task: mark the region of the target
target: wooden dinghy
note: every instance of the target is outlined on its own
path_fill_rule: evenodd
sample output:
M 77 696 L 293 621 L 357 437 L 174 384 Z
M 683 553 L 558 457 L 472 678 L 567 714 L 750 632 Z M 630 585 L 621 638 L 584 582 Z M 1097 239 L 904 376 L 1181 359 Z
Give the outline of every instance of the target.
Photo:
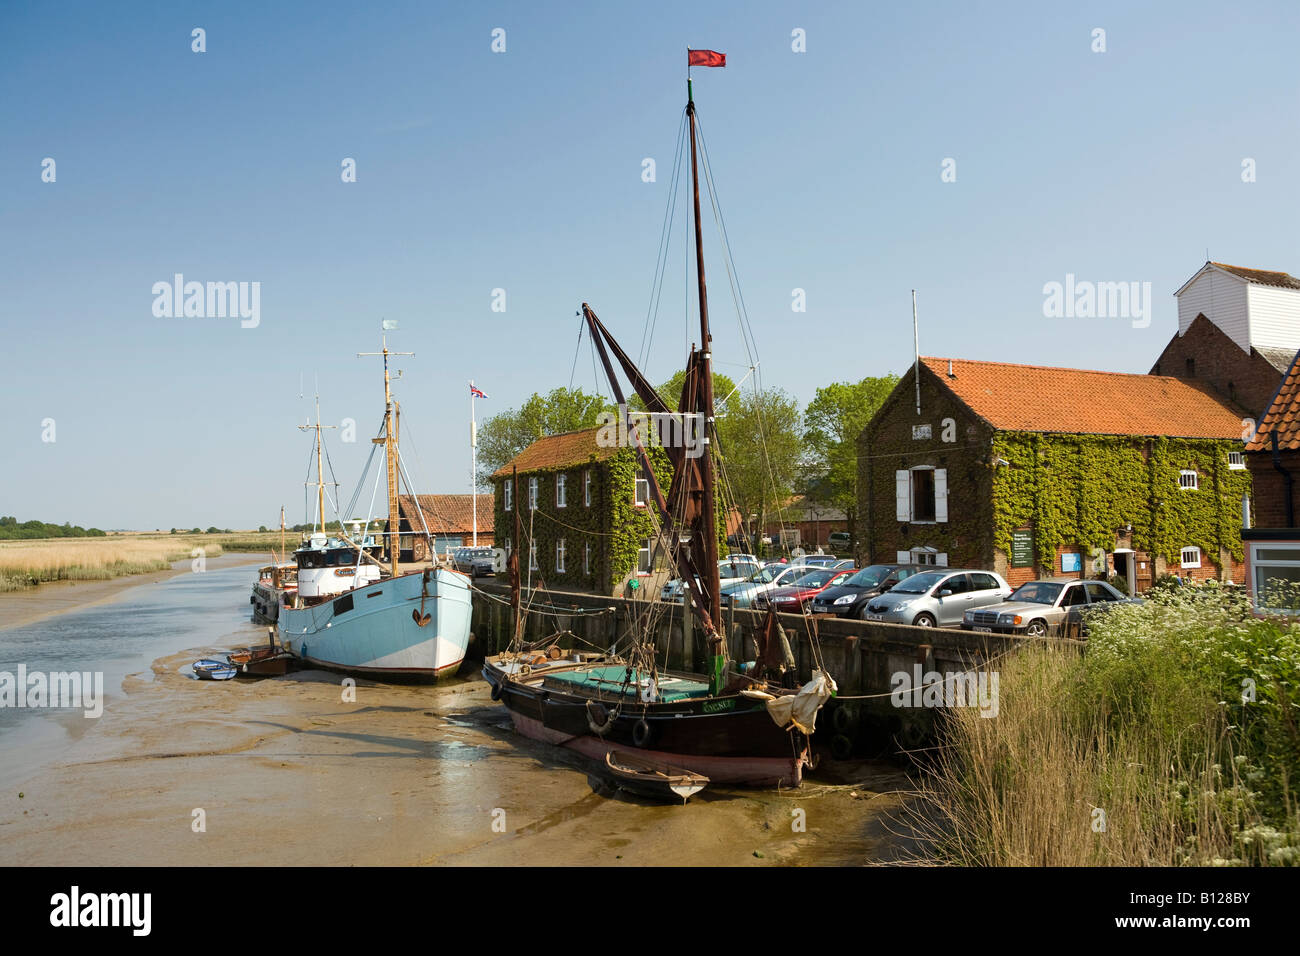
M 240 674 L 251 676 L 269 676 L 282 675 L 295 668 L 295 658 L 290 654 L 279 647 L 272 644 L 250 648 L 240 648 L 227 655 L 227 661 L 238 669 Z
M 708 777 L 633 753 L 608 751 L 605 758 L 605 764 L 621 788 L 653 799 L 673 801 L 680 798 L 683 804 L 693 795 L 704 789 L 710 782 Z
M 237 672 L 236 668 L 228 662 L 209 659 L 204 659 L 192 663 L 192 670 L 199 679 L 212 680 L 228 680 L 234 677 Z

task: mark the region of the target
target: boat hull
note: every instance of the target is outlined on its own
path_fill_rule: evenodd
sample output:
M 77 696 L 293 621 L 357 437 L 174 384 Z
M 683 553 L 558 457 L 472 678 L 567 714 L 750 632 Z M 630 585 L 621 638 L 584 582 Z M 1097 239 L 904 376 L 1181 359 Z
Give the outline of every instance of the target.
M 468 645 L 471 614 L 470 585 L 465 576 L 439 567 L 366 584 L 319 604 L 304 608 L 281 607 L 277 628 L 280 645 L 306 665 L 384 680 L 428 682 L 455 671 L 463 661 Z
M 801 784 L 803 767 L 808 763 L 807 737 L 780 729 L 760 702 L 741 696 L 682 701 L 675 704 L 626 703 L 603 734 L 593 732 L 586 697 L 555 692 L 504 678 L 500 670 L 489 663 L 482 672 L 493 688 L 493 696 L 506 706 L 517 731 L 530 738 L 573 750 L 601 762 L 610 751 L 631 753 L 707 776 L 715 784 L 755 787 L 796 787 Z

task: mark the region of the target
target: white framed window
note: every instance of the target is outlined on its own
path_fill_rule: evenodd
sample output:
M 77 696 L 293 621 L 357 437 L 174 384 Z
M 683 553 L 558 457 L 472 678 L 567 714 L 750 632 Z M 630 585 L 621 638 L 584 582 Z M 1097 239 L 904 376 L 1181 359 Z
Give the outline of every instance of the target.
M 1300 593 L 1300 542 L 1263 542 L 1250 544 L 1250 567 L 1256 607 L 1264 611 L 1297 613 L 1297 597 Z
M 643 507 L 647 505 L 650 493 L 649 488 L 649 480 L 644 476 L 644 472 L 639 466 L 634 483 L 634 502 L 636 506 Z
M 557 573 L 563 573 L 565 570 L 565 539 L 562 538 L 557 540 L 556 547 L 556 562 L 555 569 Z
M 900 563 L 908 563 L 939 567 L 948 567 L 948 555 L 933 548 L 927 546 L 907 551 L 900 551 L 896 554 Z
M 508 563 L 512 553 L 512 543 L 511 538 L 507 537 L 504 542 L 504 551 L 505 557 Z
M 584 470 L 584 507 L 591 507 L 591 490 L 592 482 L 591 469 Z
M 637 569 L 639 574 L 649 574 L 651 570 L 651 558 L 653 543 L 652 539 L 648 538 L 642 540 L 641 546 L 638 551 L 638 560 Z
M 584 543 L 583 570 L 584 575 L 590 575 L 590 562 L 591 546 L 589 541 Z
M 1184 569 L 1195 569 L 1201 567 L 1201 552 L 1199 547 L 1186 547 L 1181 549 L 1180 560 L 1181 567 Z
M 1198 474 L 1195 470 L 1187 469 L 1182 469 L 1179 475 L 1179 485 L 1181 490 L 1199 490 L 1198 478 Z
M 529 477 L 529 509 L 534 511 L 537 507 L 538 493 L 538 477 Z
M 529 566 L 529 571 L 538 570 L 537 551 L 536 541 L 530 543 Z
M 896 518 L 901 522 L 928 524 L 948 522 L 948 497 L 946 469 L 929 466 L 918 466 L 911 469 L 896 471 Z
M 513 479 L 508 479 L 503 484 L 503 506 L 505 511 L 512 511 L 512 505 Z
M 1228 467 L 1232 470 L 1244 470 L 1246 466 L 1243 452 L 1228 452 Z
M 556 476 L 556 508 L 566 508 L 566 488 L 567 474 L 561 473 Z

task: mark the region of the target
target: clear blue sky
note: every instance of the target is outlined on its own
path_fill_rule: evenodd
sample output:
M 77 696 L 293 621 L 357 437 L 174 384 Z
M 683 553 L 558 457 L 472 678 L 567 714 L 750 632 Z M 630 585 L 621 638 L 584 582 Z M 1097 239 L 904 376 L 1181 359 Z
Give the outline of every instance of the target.
M 252 526 L 301 519 L 309 440 L 299 432 L 318 375 L 325 419 L 357 418 L 358 443 L 331 448 L 338 475 L 350 492 L 383 409 L 379 365 L 354 353 L 377 348 L 382 316 L 402 323 L 392 347 L 415 351 L 399 389 L 407 450 L 425 492 L 468 491 L 468 378 L 490 394 L 480 419 L 570 380 L 580 303 L 587 300 L 634 352 L 640 343 L 684 96 L 685 47 L 726 51 L 726 70 L 695 70 L 697 99 L 765 380 L 808 402 L 819 384 L 902 370 L 912 359 L 910 289 L 919 289 L 922 353 L 1145 372 L 1177 327 L 1173 292 L 1205 259 L 1300 273 L 1295 222 L 1300 191 L 1296 4 L 807 4 L 753 0 L 742 3 L 566 4 L 5 3 L 0 9 L 0 320 L 3 336 L 0 513 L 105 527 Z M 1044 319 L 1042 286 L 1070 274 L 1086 280 L 1152 282 L 1155 318 L 1146 330 L 1119 319 Z M 244 330 L 236 319 L 154 317 L 152 286 L 180 272 L 189 280 L 261 282 L 260 327 Z M 686 258 L 677 228 L 649 374 L 661 380 L 684 363 Z M 705 221 L 718 362 L 745 362 L 712 224 Z M 591 360 L 584 344 L 575 384 L 593 388 Z M 658 182 L 641 182 L 642 158 L 657 160 Z M 340 182 L 343 158 L 357 160 L 357 183 Z M 206 29 L 207 53 L 191 52 L 192 28 Z M 1257 160 L 1257 183 L 1240 181 L 1244 157 Z M 957 160 L 957 182 L 940 182 L 944 158 Z M 791 312 L 792 289 L 806 290 L 807 313 Z M 1093 28 L 1106 29 L 1106 53 L 1091 52 Z M 806 30 L 806 53 L 791 52 L 792 29 Z M 43 158 L 56 160 L 57 182 L 41 182 Z M 505 288 L 507 312 L 492 312 L 492 289 Z M 495 27 L 506 29 L 506 53 L 490 50 Z M 41 442 L 44 418 L 56 420 L 56 442 Z

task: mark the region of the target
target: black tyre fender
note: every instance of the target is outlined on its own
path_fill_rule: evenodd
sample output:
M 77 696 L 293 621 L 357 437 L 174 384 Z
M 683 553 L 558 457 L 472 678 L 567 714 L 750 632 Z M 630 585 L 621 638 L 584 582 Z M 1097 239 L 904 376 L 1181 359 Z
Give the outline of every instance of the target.
M 633 729 L 633 742 L 637 747 L 644 748 L 648 746 L 652 741 L 654 734 L 654 730 L 643 716 L 635 725 Z
M 603 737 L 613 725 L 616 716 L 605 705 L 588 699 L 586 703 L 587 720 L 590 730 L 597 735 Z
M 840 734 L 832 737 L 830 744 L 831 755 L 836 760 L 846 760 L 852 755 L 853 747 L 853 741 L 847 736 Z
M 855 704 L 847 702 L 837 702 L 836 706 L 831 710 L 831 724 L 835 733 L 850 736 L 856 731 L 858 723 L 858 714 Z
M 494 702 L 500 700 L 504 690 L 504 681 L 499 681 L 492 685 L 491 694 L 491 698 Z

